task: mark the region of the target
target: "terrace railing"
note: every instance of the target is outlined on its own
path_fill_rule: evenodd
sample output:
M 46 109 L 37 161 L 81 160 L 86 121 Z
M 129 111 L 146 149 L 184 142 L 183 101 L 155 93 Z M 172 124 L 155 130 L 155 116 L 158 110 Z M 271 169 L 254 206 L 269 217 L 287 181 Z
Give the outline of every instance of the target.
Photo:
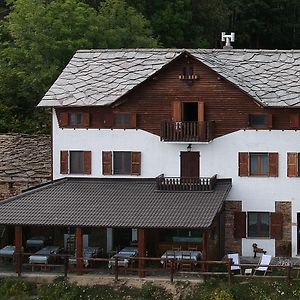
M 215 122 L 180 122 L 164 121 L 161 125 L 161 140 L 167 142 L 206 142 L 211 141 L 214 137 L 214 128 Z
M 188 178 L 184 177 L 166 177 L 165 178 L 163 174 L 156 178 L 156 182 L 157 188 L 158 190 L 169 191 L 211 191 L 214 189 L 217 178 L 217 175 L 210 177 Z

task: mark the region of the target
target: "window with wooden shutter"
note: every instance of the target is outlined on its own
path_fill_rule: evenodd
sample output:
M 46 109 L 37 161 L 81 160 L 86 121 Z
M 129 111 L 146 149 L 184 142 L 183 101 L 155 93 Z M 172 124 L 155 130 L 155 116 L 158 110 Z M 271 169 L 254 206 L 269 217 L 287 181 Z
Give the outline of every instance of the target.
M 278 213 L 272 212 L 271 215 L 271 225 L 270 234 L 270 238 L 273 238 L 278 240 L 282 239 L 282 231 L 283 217 L 282 213 Z
M 246 237 L 246 212 L 234 212 L 234 237 L 237 238 L 242 238 Z
M 68 113 L 66 112 L 60 112 L 59 115 L 59 119 L 60 127 L 67 127 L 68 125 Z
M 278 177 L 278 153 L 269 153 L 269 176 L 274 177 Z
M 114 127 L 117 128 L 136 128 L 136 113 L 114 112 Z
M 299 160 L 298 153 L 292 152 L 294 153 L 287 153 L 287 176 L 290 177 L 295 177 L 299 176 L 298 162 Z
M 112 175 L 112 152 L 110 151 L 102 151 L 102 171 L 103 175 Z
M 84 174 L 91 174 L 91 151 L 84 151 Z
M 181 102 L 179 101 L 173 101 L 172 104 L 172 121 L 175 122 L 180 122 L 181 120 Z
M 239 152 L 239 176 L 249 176 L 249 153 L 247 152 Z
M 289 115 L 290 123 L 290 128 L 295 129 L 299 128 L 299 114 L 297 113 L 292 113 Z
M 90 113 L 86 112 L 84 112 L 83 115 L 83 126 L 85 127 L 89 127 L 90 125 Z
M 132 152 L 131 155 L 132 160 L 131 165 L 131 174 L 134 175 L 140 175 L 141 173 L 141 152 Z
M 68 151 L 60 151 L 60 174 L 68 174 L 68 157 L 69 159 Z

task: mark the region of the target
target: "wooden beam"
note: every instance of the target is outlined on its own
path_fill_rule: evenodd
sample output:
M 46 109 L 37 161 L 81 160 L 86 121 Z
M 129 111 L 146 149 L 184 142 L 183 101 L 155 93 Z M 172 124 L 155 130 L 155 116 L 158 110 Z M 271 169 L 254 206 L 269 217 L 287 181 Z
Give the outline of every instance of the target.
M 207 230 L 206 229 L 203 233 L 203 246 L 202 257 L 201 259 L 205 261 L 209 258 L 207 256 L 208 250 L 208 234 L 209 234 Z M 203 263 L 202 268 L 203 270 L 207 271 L 207 265 L 204 265 Z
M 145 229 L 138 229 L 138 253 L 139 257 L 145 257 L 146 253 L 145 248 Z M 141 278 L 145 277 L 145 273 L 143 270 L 145 266 L 145 261 L 143 260 L 139 260 L 139 265 L 138 263 L 139 271 L 139 277 Z
M 16 273 L 19 275 L 17 276 L 21 276 L 22 266 L 22 226 L 18 225 L 15 225 L 15 255 Z
M 77 275 L 82 275 L 83 265 L 83 240 L 82 231 L 82 227 L 76 227 L 76 265 Z

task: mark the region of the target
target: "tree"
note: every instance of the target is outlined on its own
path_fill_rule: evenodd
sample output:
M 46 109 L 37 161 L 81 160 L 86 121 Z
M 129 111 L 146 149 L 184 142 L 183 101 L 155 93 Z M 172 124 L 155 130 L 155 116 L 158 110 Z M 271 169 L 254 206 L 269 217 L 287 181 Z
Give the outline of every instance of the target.
M 40 126 L 46 119 L 50 125 L 49 114 L 34 108 L 68 62 L 76 50 L 85 48 L 128 47 L 140 47 L 157 46 L 156 40 L 152 36 L 146 20 L 132 8 L 128 7 L 122 0 L 107 0 L 101 8 L 100 14 L 92 7 L 78 0 L 57 0 L 53 1 L 35 0 L 11 0 L 11 12 L 0 24 L 0 132 L 12 131 L 27 132 L 43 132 L 48 129 Z
M 100 20 L 104 34 L 105 44 L 106 48 L 125 48 L 148 47 L 148 48 L 157 47 L 158 44 L 156 39 L 152 37 L 152 32 L 149 21 L 145 19 L 143 15 L 130 6 L 123 0 L 107 0 L 102 5 L 100 9 Z

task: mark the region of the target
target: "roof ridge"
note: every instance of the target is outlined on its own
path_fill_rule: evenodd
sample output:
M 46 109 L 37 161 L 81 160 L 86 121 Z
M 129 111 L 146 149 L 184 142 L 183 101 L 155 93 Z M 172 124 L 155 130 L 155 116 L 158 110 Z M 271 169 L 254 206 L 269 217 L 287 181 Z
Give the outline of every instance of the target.
M 204 48 L 125 48 L 107 49 L 109 48 L 101 49 L 96 49 L 92 48 L 90 49 L 80 49 L 75 52 L 78 53 L 95 53 L 100 52 L 98 53 L 105 52 L 128 52 L 132 51 L 141 52 L 160 52 L 164 51 L 175 52 L 193 51 L 214 52 L 248 52 L 252 53 L 253 52 L 276 53 L 300 53 L 300 49 L 248 49 L 244 48 L 228 49 Z

